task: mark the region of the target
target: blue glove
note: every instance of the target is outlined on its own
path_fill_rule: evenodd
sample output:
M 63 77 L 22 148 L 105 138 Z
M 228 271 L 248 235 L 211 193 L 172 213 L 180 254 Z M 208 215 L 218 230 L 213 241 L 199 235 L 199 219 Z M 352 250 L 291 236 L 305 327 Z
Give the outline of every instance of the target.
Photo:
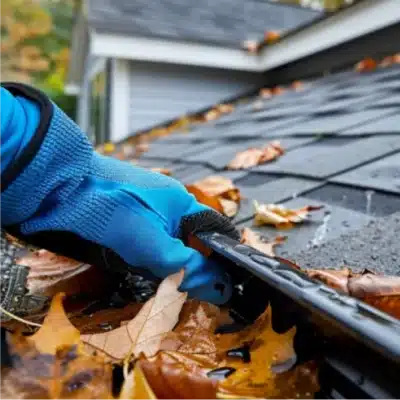
M 187 246 L 186 240 L 190 233 L 201 231 L 218 231 L 238 240 L 238 233 L 228 219 L 215 211 L 201 204 L 175 179 L 134 166 L 129 163 L 102 156 L 94 151 L 85 134 L 54 104 L 42 93 L 28 86 L 17 84 L 4 84 L 5 88 L 15 96 L 23 96 L 40 107 L 40 121 L 32 137 L 14 162 L 10 164 L 2 174 L 1 214 L 3 226 L 29 242 L 86 262 L 111 267 L 116 263 L 147 271 L 161 279 L 184 268 L 186 274 L 179 290 L 188 291 L 189 296 L 217 304 L 226 303 L 230 298 L 232 289 L 229 276 L 222 267 L 207 259 L 197 251 Z M 1 109 L 5 108 L 10 106 L 2 102 Z

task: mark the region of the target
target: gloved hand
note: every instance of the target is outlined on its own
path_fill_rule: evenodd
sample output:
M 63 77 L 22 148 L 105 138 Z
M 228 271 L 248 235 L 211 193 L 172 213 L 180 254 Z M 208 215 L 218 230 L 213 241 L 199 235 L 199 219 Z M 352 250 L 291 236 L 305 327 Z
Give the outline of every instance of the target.
M 32 138 L 17 159 L 2 175 L 1 215 L 3 227 L 32 243 L 85 262 L 112 266 L 116 263 L 149 271 L 157 277 L 163 278 L 184 268 L 185 274 L 180 290 L 189 292 L 189 296 L 221 305 L 228 301 L 231 295 L 230 277 L 222 267 L 207 259 L 197 251 L 186 246 L 185 241 L 189 234 L 198 231 L 218 231 L 238 240 L 238 234 L 228 219 L 215 211 L 201 204 L 175 179 L 137 167 L 125 162 L 103 156 L 94 151 L 86 136 L 72 120 L 68 117 L 42 93 L 28 86 L 17 84 L 2 85 L 14 95 L 24 96 L 40 106 L 40 122 Z

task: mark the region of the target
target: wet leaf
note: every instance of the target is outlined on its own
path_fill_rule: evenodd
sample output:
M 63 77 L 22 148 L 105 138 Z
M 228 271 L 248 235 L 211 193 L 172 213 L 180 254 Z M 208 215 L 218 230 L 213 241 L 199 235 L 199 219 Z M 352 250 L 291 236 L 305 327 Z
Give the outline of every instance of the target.
M 137 357 L 142 352 L 149 357 L 156 353 L 159 349 L 163 338 L 168 332 L 172 330 L 178 321 L 179 314 L 188 294 L 177 291 L 184 276 L 183 269 L 181 272 L 174 274 L 163 280 L 159 287 L 155 296 L 146 302 L 139 312 L 136 317 L 127 324 L 109 332 L 90 335 L 83 335 L 82 340 L 89 345 L 99 350 L 115 360 L 122 360 L 132 355 Z
M 289 228 L 293 227 L 294 224 L 302 222 L 308 218 L 310 212 L 319 210 L 324 206 L 306 206 L 296 210 L 290 209 L 282 205 L 272 204 L 259 204 L 256 201 L 254 202 L 255 208 L 254 224 L 258 226 L 263 225 L 273 225 L 278 228 L 282 229 Z
M 163 352 L 150 359 L 141 359 L 138 363 L 143 370 L 148 381 L 156 394 L 157 398 L 164 399 L 176 399 L 180 398 L 195 399 L 216 399 L 216 382 L 208 378 L 204 370 L 194 362 L 190 364 L 190 356 L 185 356 L 185 362 L 183 362 L 171 352 Z
M 296 331 L 295 327 L 283 334 L 278 334 L 273 331 L 271 324 L 271 311 L 269 308 L 256 322 L 252 327 L 238 334 L 232 334 L 231 348 L 247 343 L 250 347 L 251 363 L 229 360 L 226 365 L 237 370 L 227 378 L 218 383 L 218 394 L 222 396 L 274 398 L 312 398 L 318 389 L 315 378 L 316 370 L 310 375 L 310 379 L 303 380 L 304 375 L 300 373 L 301 366 L 291 369 L 297 359 L 293 347 L 293 339 Z M 226 335 L 222 335 L 221 340 L 227 340 Z
M 61 349 L 67 345 L 71 346 L 76 345 L 80 342 L 80 333 L 70 322 L 65 313 L 62 302 L 65 296 L 64 294 L 60 293 L 53 298 L 49 311 L 45 318 L 43 325 L 36 333 L 28 338 L 28 341 L 32 343 L 39 352 L 55 355 L 59 349 Z
M 275 257 L 274 247 L 283 243 L 287 238 L 283 236 L 277 236 L 271 241 L 267 241 L 263 239 L 260 235 L 253 231 L 249 228 L 243 228 L 241 235 L 241 243 L 248 245 L 271 257 Z
M 248 168 L 268 162 L 276 159 L 284 154 L 284 150 L 281 145 L 279 141 L 273 141 L 265 147 L 260 149 L 256 148 L 250 148 L 244 151 L 237 153 L 233 160 L 228 163 L 227 169 L 233 170 L 244 169 Z
M 83 353 L 78 330 L 67 320 L 62 304 L 63 294 L 54 297 L 48 314 L 43 325 L 34 335 L 27 337 L 17 334 L 9 335 L 10 352 L 14 361 L 13 367 L 7 370 L 2 370 L 2 383 L 1 388 L 3 397 L 14 398 L 48 398 L 52 399 L 65 398 L 111 398 L 111 383 L 112 377 L 111 366 L 105 362 L 104 358 L 99 356 L 89 356 Z
M 136 362 L 135 366 L 126 378 L 123 385 L 121 392 L 118 399 L 157 399 L 157 398 L 149 384 L 139 364 Z

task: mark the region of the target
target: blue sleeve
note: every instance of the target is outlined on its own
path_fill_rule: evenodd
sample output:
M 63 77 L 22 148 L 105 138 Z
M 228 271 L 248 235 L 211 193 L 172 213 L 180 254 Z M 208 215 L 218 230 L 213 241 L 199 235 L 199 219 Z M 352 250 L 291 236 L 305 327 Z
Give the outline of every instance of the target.
M 0 104 L 1 108 L 1 173 L 3 173 L 8 166 L 13 163 L 33 137 L 38 126 L 40 118 L 40 110 L 38 104 L 21 96 L 15 96 L 6 89 L 1 86 L 1 100 Z

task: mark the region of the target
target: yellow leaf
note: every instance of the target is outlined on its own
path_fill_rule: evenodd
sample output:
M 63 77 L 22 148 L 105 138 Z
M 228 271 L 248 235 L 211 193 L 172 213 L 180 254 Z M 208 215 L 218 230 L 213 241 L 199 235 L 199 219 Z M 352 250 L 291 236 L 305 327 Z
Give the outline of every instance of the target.
M 123 385 L 121 392 L 118 399 L 155 399 L 157 398 L 153 392 L 149 384 L 138 363 L 136 363 L 133 369 L 126 378 Z
M 178 289 L 183 279 L 184 271 L 181 271 L 166 278 L 160 285 L 155 296 L 146 302 L 136 317 L 127 324 L 116 329 L 108 332 L 90 335 L 82 335 L 82 340 L 91 346 L 103 352 L 113 359 L 122 360 L 131 355 L 137 357 L 142 352 L 148 357 L 152 356 L 159 350 L 162 340 L 166 334 L 172 330 L 178 321 L 180 312 L 187 297 L 186 293 L 179 292 Z
M 67 346 L 76 345 L 79 343 L 80 335 L 79 331 L 71 324 L 65 313 L 62 302 L 65 296 L 63 293 L 58 293 L 53 299 L 48 313 L 41 328 L 33 335 L 28 338 L 29 341 L 34 344 L 37 349 L 40 353 L 45 353 L 55 355 L 57 351 Z
M 299 209 L 295 210 L 290 209 L 282 205 L 272 204 L 260 204 L 256 201 L 254 201 L 255 211 L 254 221 L 255 225 L 274 225 L 279 228 L 291 228 L 295 223 L 299 223 L 307 219 L 309 212 L 319 210 L 323 207 L 321 206 L 306 206 Z

